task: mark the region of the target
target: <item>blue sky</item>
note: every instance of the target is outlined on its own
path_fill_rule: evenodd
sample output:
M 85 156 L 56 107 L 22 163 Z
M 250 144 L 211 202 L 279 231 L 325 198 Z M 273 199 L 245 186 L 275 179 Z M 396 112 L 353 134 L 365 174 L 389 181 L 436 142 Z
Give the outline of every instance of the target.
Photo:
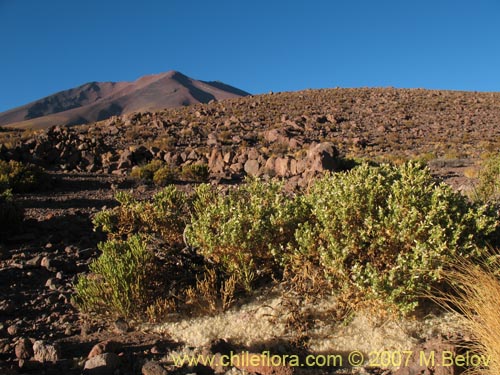
M 162 72 L 174 69 L 194 78 L 205 80 L 219 80 L 255 94 L 271 91 L 291 91 L 310 88 L 347 87 L 415 87 L 480 91 L 500 91 L 500 1 L 428 0 L 411 1 L 401 0 L 247 0 L 145 0 L 139 1 L 119 0 L 0 0 L 0 112 L 44 96 L 91 81 L 110 81 L 133 80 L 142 75 Z

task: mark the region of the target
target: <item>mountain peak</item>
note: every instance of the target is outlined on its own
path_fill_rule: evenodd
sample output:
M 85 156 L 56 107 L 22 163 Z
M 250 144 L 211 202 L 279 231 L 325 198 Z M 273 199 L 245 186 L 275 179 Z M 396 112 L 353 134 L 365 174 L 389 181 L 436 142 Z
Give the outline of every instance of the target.
M 248 93 L 217 81 L 211 82 L 199 81 L 191 78 L 176 70 L 171 70 L 163 73 L 142 76 L 132 82 L 89 82 L 74 88 L 62 91 L 17 108 L 0 113 L 0 126 L 10 126 L 26 128 L 42 128 L 54 125 L 71 125 L 82 124 L 101 120 L 114 115 L 119 115 L 139 111 L 151 111 L 174 107 L 208 102 L 213 99 L 219 100 L 249 95 Z

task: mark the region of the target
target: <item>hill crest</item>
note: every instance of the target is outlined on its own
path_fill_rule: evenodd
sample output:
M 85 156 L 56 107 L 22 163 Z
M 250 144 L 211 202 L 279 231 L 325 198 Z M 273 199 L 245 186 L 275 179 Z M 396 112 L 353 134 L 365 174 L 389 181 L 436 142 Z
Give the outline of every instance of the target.
M 143 76 L 131 82 L 89 82 L 74 88 L 64 90 L 16 108 L 0 113 L 0 126 L 6 126 L 20 128 L 44 128 L 56 125 L 79 125 L 104 120 L 115 115 L 123 115 L 138 111 L 154 111 L 200 103 L 206 103 L 212 100 L 220 100 L 250 95 L 246 92 L 218 81 L 202 81 L 191 78 L 175 70 L 163 73 Z

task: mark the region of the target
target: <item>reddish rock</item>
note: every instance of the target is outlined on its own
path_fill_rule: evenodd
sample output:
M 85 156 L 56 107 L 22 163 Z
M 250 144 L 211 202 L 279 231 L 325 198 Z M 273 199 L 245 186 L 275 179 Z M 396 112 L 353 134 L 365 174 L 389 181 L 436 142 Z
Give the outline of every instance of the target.
M 113 353 L 118 353 L 121 349 L 121 345 L 118 343 L 114 341 L 110 340 L 106 340 L 94 345 L 94 346 L 91 350 L 88 356 L 89 359 L 98 355 L 99 355 L 110 352 Z
M 260 169 L 259 162 L 256 160 L 249 160 L 245 163 L 244 167 L 244 171 L 249 175 L 254 176 L 258 176 L 259 174 L 259 167 Z
M 18 342 L 15 347 L 15 350 L 16 358 L 21 359 L 27 359 L 31 358 L 34 354 L 33 350 L 33 346 L 32 342 L 28 339 L 24 338 L 21 338 Z
M 57 362 L 61 358 L 60 349 L 59 345 L 50 343 L 40 340 L 33 343 L 34 360 L 42 363 L 47 362 Z

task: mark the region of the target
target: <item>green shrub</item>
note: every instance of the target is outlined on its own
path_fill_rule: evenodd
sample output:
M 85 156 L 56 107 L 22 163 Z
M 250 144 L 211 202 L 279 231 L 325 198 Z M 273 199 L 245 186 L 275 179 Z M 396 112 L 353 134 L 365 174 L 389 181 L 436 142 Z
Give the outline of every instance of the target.
M 23 211 L 14 201 L 10 190 L 3 190 L 3 193 L 0 189 L 0 233 L 7 234 L 18 233 L 21 229 L 23 218 Z
M 282 184 L 274 182 L 266 183 L 256 180 L 250 180 L 244 184 L 228 191 L 226 195 L 215 193 L 207 184 L 197 188 L 192 221 L 187 230 L 186 235 L 189 243 L 198 250 L 200 254 L 221 266 L 228 276 L 235 276 L 237 284 L 249 290 L 258 278 L 271 276 L 280 270 L 286 258 L 286 249 L 293 236 L 298 224 L 307 219 L 309 212 L 308 207 L 300 197 L 294 198 L 289 197 L 282 191 Z
M 20 193 L 29 192 L 43 187 L 48 184 L 48 179 L 42 168 L 31 164 L 24 164 L 20 162 L 12 160 L 8 161 L 0 161 L 0 189 L 10 188 L 15 193 Z
M 182 242 L 183 232 L 189 217 L 189 213 L 188 198 L 186 194 L 179 191 L 174 186 L 170 185 L 154 195 L 152 199 L 147 201 L 140 201 L 134 198 L 131 194 L 123 192 L 119 192 L 114 196 L 120 205 L 112 209 L 105 210 L 97 213 L 93 220 L 94 226 L 109 234 L 110 238 L 124 238 L 130 235 L 139 233 L 144 234 L 153 234 L 157 235 L 169 243 L 173 244 Z
M 129 235 L 140 234 L 148 235 L 162 240 L 173 245 L 182 242 L 183 232 L 189 220 L 190 208 L 190 199 L 189 195 L 179 190 L 173 185 L 168 185 L 154 195 L 150 199 L 142 200 L 136 199 L 130 192 L 117 192 L 114 199 L 120 204 L 116 207 L 103 210 L 97 213 L 92 220 L 95 229 L 99 229 L 108 234 L 108 239 L 126 239 Z
M 480 201 L 491 203 L 498 204 L 500 203 L 500 154 L 497 154 L 490 157 L 485 160 L 479 172 L 479 183 L 476 189 L 477 197 Z
M 154 255 L 147 247 L 145 240 L 135 234 L 126 241 L 112 240 L 102 243 L 98 246 L 102 253 L 90 266 L 90 274 L 80 276 L 75 287 L 75 303 L 84 311 L 89 312 L 93 311 L 128 317 L 139 315 L 144 312 L 150 302 L 153 298 L 152 294 L 155 269 Z
M 189 164 L 191 165 L 186 165 L 182 167 L 181 173 L 181 177 L 186 180 L 191 181 L 200 182 L 204 182 L 208 181 L 209 177 L 209 170 L 208 165 L 204 164 Z
M 329 175 L 317 181 L 312 187 L 306 198 L 312 208 L 313 220 L 302 225 L 296 233 L 297 252 L 308 257 L 317 257 L 327 276 L 338 289 L 354 289 L 368 298 L 373 297 L 385 300 L 399 307 L 402 312 L 410 311 L 416 306 L 417 294 L 441 279 L 441 269 L 457 254 L 470 259 L 479 253 L 477 246 L 482 246 L 496 227 L 495 215 L 484 207 L 469 204 L 464 197 L 452 191 L 448 185 L 435 183 L 428 169 L 414 162 L 409 162 L 398 167 L 383 165 L 376 167 L 364 164 L 348 172 Z
M 140 166 L 135 167 L 131 170 L 130 175 L 132 178 L 151 183 L 153 180 L 155 173 L 163 167 L 164 167 L 164 163 L 159 160 L 153 160 L 147 164 Z
M 173 168 L 169 166 L 163 166 L 154 173 L 153 178 L 153 183 L 158 186 L 166 186 L 174 181 L 177 175 L 177 171 Z

